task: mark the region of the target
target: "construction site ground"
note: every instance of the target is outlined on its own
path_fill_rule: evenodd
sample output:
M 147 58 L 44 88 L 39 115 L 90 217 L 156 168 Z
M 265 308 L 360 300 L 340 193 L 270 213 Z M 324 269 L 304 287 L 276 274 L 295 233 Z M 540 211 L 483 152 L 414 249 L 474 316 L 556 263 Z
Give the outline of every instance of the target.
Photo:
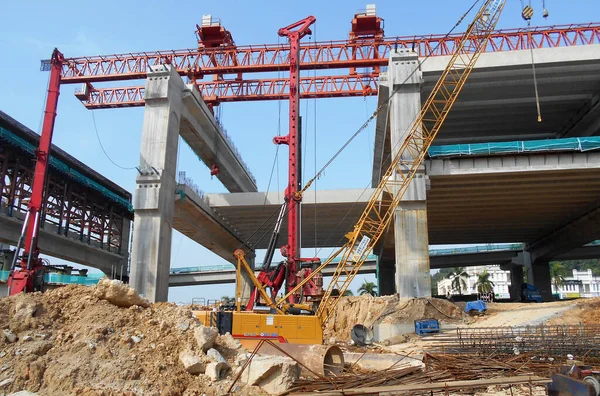
M 70 394 L 89 395 L 169 395 L 224 394 L 233 381 L 247 353 L 230 335 L 216 337 L 213 347 L 227 360 L 228 371 L 223 378 L 210 378 L 207 367 L 215 359 L 202 347 L 201 332 L 208 330 L 193 317 L 189 308 L 167 303 L 149 304 L 128 287 L 117 282 L 105 281 L 94 287 L 70 286 L 43 293 L 24 294 L 0 299 L 0 391 L 0 395 L 26 390 L 41 395 Z M 544 321 L 549 324 L 599 323 L 600 315 L 600 298 L 546 303 L 490 303 L 487 312 L 480 316 L 465 315 L 462 305 L 438 299 L 399 300 L 394 296 L 384 297 L 359 296 L 343 298 L 325 331 L 326 343 L 335 343 L 348 352 L 408 355 L 402 363 L 420 364 L 420 359 L 430 344 L 428 337 L 421 338 L 412 333 L 366 347 L 351 345 L 349 331 L 355 323 L 363 324 L 411 322 L 415 319 L 437 317 L 445 328 L 537 325 Z M 234 388 L 236 394 L 254 395 L 265 394 L 264 389 L 238 381 Z M 507 388 L 487 388 L 485 394 L 509 394 Z M 363 366 L 360 370 L 379 370 Z M 529 387 L 524 387 L 523 393 L 529 394 Z M 519 386 L 511 390 L 518 395 Z M 536 386 L 535 392 L 544 388 Z

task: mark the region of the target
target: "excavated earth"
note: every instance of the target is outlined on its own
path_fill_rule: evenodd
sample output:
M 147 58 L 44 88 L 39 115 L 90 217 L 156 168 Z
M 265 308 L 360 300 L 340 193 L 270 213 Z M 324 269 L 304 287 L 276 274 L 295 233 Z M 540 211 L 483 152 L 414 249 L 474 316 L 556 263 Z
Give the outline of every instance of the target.
M 188 373 L 179 358 L 180 352 L 190 352 L 206 363 L 210 360 L 199 347 L 194 335 L 195 328 L 202 326 L 187 309 L 168 303 L 149 304 L 126 286 L 101 282 L 98 286 L 90 287 L 73 285 L 41 293 L 23 294 L 0 299 L 0 395 L 25 390 L 43 395 L 179 395 L 224 394 L 232 381 L 231 372 L 226 379 L 213 382 L 206 374 L 194 375 Z M 235 370 L 235 356 L 244 351 L 230 335 L 217 337 L 214 346 L 228 361 Z M 260 388 L 236 384 L 235 393 L 248 395 L 265 394 Z
M 412 323 L 416 320 L 425 319 L 437 319 L 443 323 L 459 323 L 465 320 L 465 315 L 458 306 L 446 300 L 433 298 L 400 299 L 396 296 L 375 297 L 368 295 L 361 296 L 342 297 L 336 307 L 334 313 L 328 322 L 324 331 L 324 340 L 333 339 L 344 342 L 350 340 L 350 333 L 353 326 L 359 324 L 369 327 L 381 323 Z

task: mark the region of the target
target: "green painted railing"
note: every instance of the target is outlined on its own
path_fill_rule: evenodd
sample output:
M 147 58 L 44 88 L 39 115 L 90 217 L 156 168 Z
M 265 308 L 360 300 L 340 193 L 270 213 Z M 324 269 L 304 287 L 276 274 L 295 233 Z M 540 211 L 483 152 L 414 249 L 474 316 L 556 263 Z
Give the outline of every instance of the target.
M 105 274 L 88 274 L 87 276 L 67 275 L 56 273 L 48 273 L 44 275 L 44 283 L 67 284 L 92 285 L 97 284 L 100 279 L 104 278 Z M 0 282 L 6 282 L 8 279 L 10 271 L 0 271 Z
M 440 157 L 450 157 L 507 154 L 516 154 L 523 153 L 576 151 L 581 152 L 600 149 L 600 137 L 590 137 L 553 139 L 486 143 L 464 144 L 433 146 L 428 150 L 429 157 L 433 158 Z

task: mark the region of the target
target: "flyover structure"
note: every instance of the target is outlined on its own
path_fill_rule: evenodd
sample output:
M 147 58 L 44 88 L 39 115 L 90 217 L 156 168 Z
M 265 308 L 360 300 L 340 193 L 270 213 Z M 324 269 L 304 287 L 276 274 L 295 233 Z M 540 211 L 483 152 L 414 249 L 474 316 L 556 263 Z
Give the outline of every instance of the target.
M 110 276 L 127 275 L 128 267 L 130 224 L 133 218 L 131 194 L 59 148 L 52 145 L 49 176 L 47 182 L 45 201 L 39 237 L 39 246 L 41 253 L 76 263 L 97 268 Z M 38 146 L 40 136 L 5 113 L 0 111 L 0 242 L 15 246 L 20 235 L 30 194 L 34 165 L 34 152 Z
M 528 140 L 550 139 L 538 150 L 497 151 L 450 154 L 427 159 L 419 183 L 407 197 L 404 211 L 419 210 L 413 222 L 402 231 L 410 240 L 393 238 L 399 232 L 397 220 L 378 250 L 380 291 L 385 294 L 397 292 L 398 280 L 389 282 L 411 253 L 413 261 L 428 262 L 427 245 L 520 242 L 526 245 L 520 259 L 504 264 L 512 266 L 516 283 L 521 283 L 523 265 L 529 272 L 528 279 L 538 286 L 545 298 L 550 298 L 548 260 L 564 257 L 600 237 L 600 229 L 596 213 L 600 203 L 597 198 L 600 191 L 600 153 L 582 146 L 573 150 L 552 149 L 556 139 L 573 135 L 594 136 L 600 131 L 596 115 L 600 90 L 600 45 L 593 44 L 569 48 L 541 48 L 533 51 L 536 64 L 543 120 L 538 124 L 536 115 L 530 51 L 483 53 L 435 144 L 493 142 L 508 142 L 525 147 Z M 248 192 L 244 193 L 205 194 L 210 211 L 197 211 L 202 218 L 217 222 L 224 221 L 237 234 L 224 243 L 220 238 L 200 242 L 214 250 L 227 251 L 233 242 L 244 242 L 256 249 L 265 248 L 268 242 L 268 233 L 274 223 L 281 195 L 275 192 Z M 363 209 L 372 190 L 362 190 L 318 191 L 316 203 L 313 194 L 307 194 L 303 201 L 303 248 L 338 246 Z M 387 80 L 395 67 L 405 67 L 404 77 L 418 67 L 417 77 L 391 100 L 401 99 L 396 117 L 400 120 L 412 119 L 405 109 L 417 110 L 444 66 L 444 57 L 430 58 L 424 61 L 408 51 L 391 57 L 387 75 L 383 74 L 380 81 L 379 103 L 383 104 L 390 95 Z M 375 153 L 372 184 L 378 183 L 398 134 L 403 131 L 402 122 L 392 122 L 393 113 L 385 106 L 376 119 Z M 264 232 L 256 232 L 257 224 L 264 224 Z

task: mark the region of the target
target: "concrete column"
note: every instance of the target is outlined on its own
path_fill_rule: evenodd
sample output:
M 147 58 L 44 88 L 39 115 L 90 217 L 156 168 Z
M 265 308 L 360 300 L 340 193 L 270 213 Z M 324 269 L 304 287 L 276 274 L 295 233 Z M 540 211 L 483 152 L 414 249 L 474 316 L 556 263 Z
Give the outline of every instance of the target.
M 253 285 L 253 284 L 248 274 L 244 271 L 242 271 L 241 276 L 241 280 L 240 284 L 241 288 L 241 296 L 243 304 L 248 303 Z M 246 253 L 246 260 L 250 267 L 254 270 L 255 268 L 256 255 L 255 255 L 254 251 Z
M 510 278 L 511 284 L 509 290 L 511 300 L 516 301 L 521 301 L 521 286 L 523 282 L 523 267 L 518 265 L 514 265 L 510 270 Z
M 377 285 L 378 295 L 383 296 L 392 295 L 396 293 L 395 276 L 395 269 L 396 271 L 394 260 L 385 260 L 379 259 L 377 267 Z
M 396 212 L 394 227 L 396 259 L 396 289 L 400 298 L 431 297 L 431 290 L 426 199 L 426 190 L 428 182 L 423 170 L 412 182 Z M 402 49 L 392 52 L 389 60 L 388 77 L 390 94 L 396 92 L 389 105 L 390 113 L 391 148 L 393 155 L 397 154 L 421 108 L 420 86 L 422 81 L 422 74 L 418 66 L 418 54 L 409 50 Z M 410 154 L 405 154 L 403 159 L 412 160 Z
M 145 91 L 145 108 L 139 167 L 141 173 L 137 177 L 133 203 L 135 214 L 133 234 L 130 283 L 139 293 L 152 302 L 167 301 L 168 292 L 172 229 L 174 206 L 174 195 L 176 184 L 176 164 L 181 113 L 181 98 L 185 85 L 175 69 L 168 64 L 151 68 L 147 75 Z
M 537 288 L 544 302 L 552 301 L 552 295 L 550 271 L 549 260 L 537 260 L 533 261 L 530 253 L 526 251 L 523 254 L 525 268 L 527 269 L 527 275 L 528 283 L 531 284 Z

